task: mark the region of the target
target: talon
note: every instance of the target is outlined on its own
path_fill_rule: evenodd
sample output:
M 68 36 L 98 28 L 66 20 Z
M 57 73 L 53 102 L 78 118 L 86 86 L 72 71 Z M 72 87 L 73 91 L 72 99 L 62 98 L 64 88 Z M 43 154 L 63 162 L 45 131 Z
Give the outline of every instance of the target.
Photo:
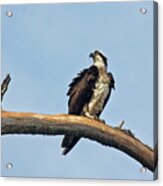
M 101 119 L 97 117 L 96 119 L 95 117 L 96 120 L 101 122 L 105 124 L 105 120 Z
M 105 124 L 105 120 L 101 119 L 100 120 L 101 122 Z
M 93 119 L 95 118 L 93 116 L 88 113 L 90 112 L 85 112 L 85 116 L 88 118 Z

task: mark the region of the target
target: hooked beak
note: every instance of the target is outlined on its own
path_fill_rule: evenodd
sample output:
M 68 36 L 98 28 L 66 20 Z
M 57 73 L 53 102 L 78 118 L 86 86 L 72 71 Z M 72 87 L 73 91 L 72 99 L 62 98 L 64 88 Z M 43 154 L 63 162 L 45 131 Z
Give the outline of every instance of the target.
M 89 57 L 92 58 L 94 58 L 94 53 L 90 53 Z

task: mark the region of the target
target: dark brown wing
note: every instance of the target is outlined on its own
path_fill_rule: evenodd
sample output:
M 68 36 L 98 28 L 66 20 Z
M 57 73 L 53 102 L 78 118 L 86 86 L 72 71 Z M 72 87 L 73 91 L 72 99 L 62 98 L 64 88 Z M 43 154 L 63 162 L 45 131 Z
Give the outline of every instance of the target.
M 98 118 L 105 107 L 110 97 L 112 90 L 113 89 L 115 89 L 115 81 L 113 76 L 111 72 L 108 73 L 108 78 L 110 79 L 109 86 L 109 91 L 107 97 L 104 102 L 103 109 L 97 114 Z
M 82 110 L 85 104 L 89 102 L 93 93 L 93 89 L 95 86 L 96 81 L 98 77 L 98 71 L 97 67 L 93 66 L 92 66 L 88 69 L 86 69 L 79 73 L 77 77 L 73 79 L 72 83 L 68 86 L 70 87 L 67 94 L 69 97 L 68 106 L 69 108 L 68 113 L 70 114 L 81 115 Z M 63 155 L 66 155 L 74 146 L 79 140 L 81 138 L 73 136 L 65 135 L 62 142 L 62 147 L 64 148 L 63 153 Z
M 113 76 L 111 72 L 108 72 L 108 76 L 110 80 L 110 85 L 109 83 L 110 88 L 116 89 L 115 88 L 115 81 Z
M 88 69 L 86 69 L 79 73 L 77 77 L 73 79 L 72 83 L 68 86 L 70 87 L 67 94 L 69 97 L 68 106 L 69 108 L 68 113 L 71 114 L 80 115 L 82 111 L 84 105 L 89 102 L 93 93 L 93 88 L 95 87 L 95 83 L 98 77 L 98 70 L 96 66 L 92 66 Z

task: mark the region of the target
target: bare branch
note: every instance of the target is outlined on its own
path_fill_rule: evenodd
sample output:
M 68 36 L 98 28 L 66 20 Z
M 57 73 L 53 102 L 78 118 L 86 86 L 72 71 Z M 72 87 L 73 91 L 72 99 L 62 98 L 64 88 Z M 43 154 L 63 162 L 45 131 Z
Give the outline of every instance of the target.
M 134 137 L 127 132 L 121 129 L 112 127 L 95 120 L 89 119 L 85 117 L 72 115 L 61 114 L 55 115 L 50 115 L 30 113 L 8 112 L 2 111 L 2 129 L 1 131 L 2 135 L 9 134 L 32 134 L 53 135 L 66 134 L 81 137 L 87 138 L 98 142 L 104 145 L 108 146 L 113 147 L 124 152 L 141 163 L 145 167 L 154 172 L 157 162 L 156 154 L 151 148 L 144 144 L 139 140 Z
M 1 102 L 3 99 L 3 97 L 6 92 L 8 88 L 8 86 L 10 82 L 11 78 L 9 74 L 8 74 L 4 80 L 3 81 L 1 85 Z

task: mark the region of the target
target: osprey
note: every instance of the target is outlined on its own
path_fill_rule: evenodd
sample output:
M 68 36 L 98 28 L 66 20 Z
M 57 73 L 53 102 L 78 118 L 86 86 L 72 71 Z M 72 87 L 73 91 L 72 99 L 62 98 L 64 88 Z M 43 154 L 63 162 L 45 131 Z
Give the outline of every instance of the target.
M 79 73 L 77 77 L 73 79 L 72 83 L 69 85 L 69 89 L 67 95 L 69 96 L 68 107 L 68 113 L 71 114 L 76 115 L 80 115 L 93 119 L 100 120 L 99 116 L 103 110 L 111 94 L 112 89 L 114 89 L 114 79 L 112 74 L 107 72 L 107 59 L 101 52 L 96 50 L 96 51 L 90 54 L 90 56 L 93 60 L 94 64 L 88 68 Z M 62 142 L 62 147 L 64 148 L 63 153 L 63 155 L 66 155 L 74 146 L 79 140 L 81 138 L 75 136 L 65 135 Z

